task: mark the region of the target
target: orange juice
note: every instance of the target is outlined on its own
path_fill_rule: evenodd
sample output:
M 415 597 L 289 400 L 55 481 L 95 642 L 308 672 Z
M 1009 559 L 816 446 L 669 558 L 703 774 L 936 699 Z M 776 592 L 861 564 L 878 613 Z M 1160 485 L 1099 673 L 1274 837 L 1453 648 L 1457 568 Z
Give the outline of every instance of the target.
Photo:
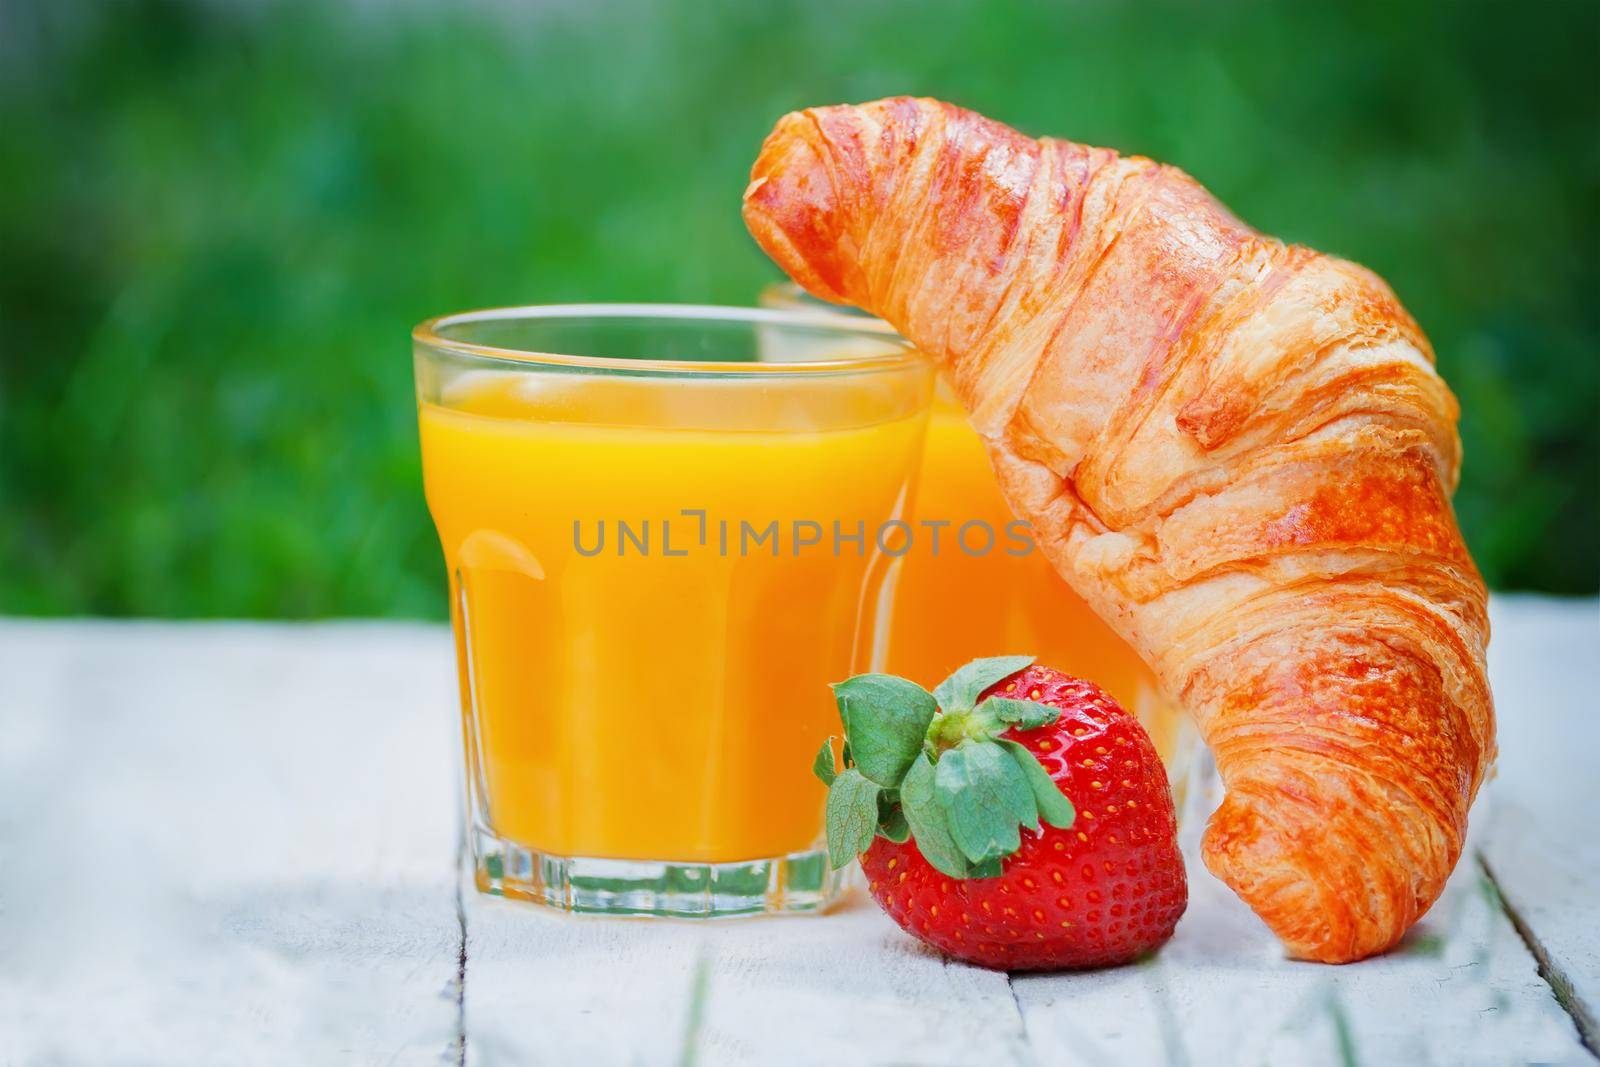
M 632 379 L 581 375 L 546 378 L 480 372 L 466 375 L 419 412 L 426 495 L 445 553 L 467 710 L 468 760 L 482 819 L 494 836 L 553 856 L 719 863 L 795 853 L 817 844 L 824 791 L 809 769 L 820 742 L 839 727 L 827 684 L 868 668 L 890 561 L 873 545 L 872 529 L 905 511 L 925 423 L 927 378 L 912 403 L 888 387 L 821 380 L 769 389 L 741 381 Z M 846 538 L 836 553 L 834 523 Z

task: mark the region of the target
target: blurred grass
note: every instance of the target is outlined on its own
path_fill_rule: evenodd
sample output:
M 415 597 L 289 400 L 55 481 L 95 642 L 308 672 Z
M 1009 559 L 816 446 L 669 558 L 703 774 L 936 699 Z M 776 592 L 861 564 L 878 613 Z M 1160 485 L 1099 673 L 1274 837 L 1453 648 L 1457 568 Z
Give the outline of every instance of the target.
M 638 299 L 747 303 L 774 273 L 744 233 L 736 208 L 752 156 L 775 117 L 796 106 L 911 92 L 951 98 L 1022 127 L 1148 154 L 1186 167 L 1257 227 L 1368 263 L 1390 280 L 1429 333 L 1463 406 L 1467 464 L 1457 507 L 1479 564 L 1496 587 L 1592 592 L 1600 581 L 1596 504 L 1600 485 L 1600 218 L 1600 17 L 1594 4 L 1406 4 L 1007 2 L 601 2 L 583 5 L 37 3 L 0 12 L 0 612 L 211 616 L 442 615 L 443 573 L 420 493 L 407 329 L 429 313 L 498 303 Z

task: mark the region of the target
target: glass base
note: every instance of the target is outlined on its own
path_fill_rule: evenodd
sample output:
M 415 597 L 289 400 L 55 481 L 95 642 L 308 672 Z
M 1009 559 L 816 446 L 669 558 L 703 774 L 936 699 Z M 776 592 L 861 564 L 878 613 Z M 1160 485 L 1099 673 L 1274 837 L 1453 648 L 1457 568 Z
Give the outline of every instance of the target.
M 482 830 L 471 832 L 473 878 L 480 892 L 538 903 L 570 912 L 607 915 L 699 918 L 818 913 L 837 900 L 848 886 L 848 869 L 830 870 L 824 849 L 807 850 L 769 859 L 723 863 L 684 863 L 553 856 L 511 842 Z

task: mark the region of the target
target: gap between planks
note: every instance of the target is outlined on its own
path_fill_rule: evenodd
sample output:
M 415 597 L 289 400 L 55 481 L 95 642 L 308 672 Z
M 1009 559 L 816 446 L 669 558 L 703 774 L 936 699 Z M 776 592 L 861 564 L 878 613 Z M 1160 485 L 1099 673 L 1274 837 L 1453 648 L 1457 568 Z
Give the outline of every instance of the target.
M 458 1067 L 465 1067 L 467 1054 L 467 1036 L 465 1014 L 465 996 L 468 961 L 468 928 L 464 895 L 464 880 L 459 873 L 465 870 L 467 848 L 464 830 L 458 834 L 455 862 L 457 874 L 454 898 L 459 937 L 456 980 L 456 1012 L 455 1061 Z
M 1555 1000 L 1571 1018 L 1586 1049 L 1600 1059 L 1600 1026 L 1576 990 L 1574 981 L 1554 960 L 1552 954 L 1506 896 L 1487 857 L 1479 853 L 1476 860 L 1495 892 L 1500 908 L 1537 963 L 1539 976 L 1548 985 Z

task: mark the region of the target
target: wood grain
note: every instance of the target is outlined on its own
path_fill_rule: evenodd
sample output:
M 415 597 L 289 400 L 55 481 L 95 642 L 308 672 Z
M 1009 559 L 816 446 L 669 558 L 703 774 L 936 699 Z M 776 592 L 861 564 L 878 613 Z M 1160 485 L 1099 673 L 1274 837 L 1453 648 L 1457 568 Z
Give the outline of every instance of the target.
M 1088 975 L 1021 977 L 1013 980 L 1034 1047 L 1082 1050 L 1061 1062 L 1220 1064 L 1433 1064 L 1586 1063 L 1571 1021 L 1558 1005 L 1480 871 L 1469 861 L 1459 868 L 1440 901 L 1394 952 L 1359 964 L 1331 967 L 1288 960 L 1262 924 L 1223 886 L 1203 874 L 1196 875 L 1191 909 L 1171 944 L 1144 966 Z
M 1288 961 L 1258 919 L 1192 861 L 1192 906 L 1172 943 L 1148 964 L 1089 974 L 1008 978 L 943 960 L 905 937 L 859 896 L 829 918 L 760 919 L 711 924 L 574 919 L 464 891 L 458 916 L 455 690 L 448 632 L 428 626 L 0 622 L 0 1063 L 432 1063 L 517 1064 L 1051 1064 L 1594 1063 L 1551 983 L 1576 1015 L 1593 1017 L 1600 852 L 1585 824 L 1596 807 L 1590 761 L 1600 742 L 1592 695 L 1600 689 L 1600 603 L 1506 598 L 1495 603 L 1494 675 L 1502 727 L 1502 763 L 1473 823 L 1483 863 L 1464 861 L 1439 904 L 1395 954 L 1340 969 Z M 457 987 L 465 930 L 465 987 Z
M 1562 602 L 1531 598 L 1497 598 L 1492 619 L 1496 634 L 1489 658 L 1499 704 L 1501 756 L 1480 855 L 1550 982 L 1583 1031 L 1591 1051 L 1600 1051 L 1600 837 L 1593 828 L 1600 809 L 1600 777 L 1594 766 L 1600 747 L 1600 607 L 1592 600 Z
M 858 892 L 848 903 L 827 917 L 761 918 L 712 923 L 564 918 L 510 902 L 474 897 L 468 901 L 467 1060 L 473 1064 L 574 1063 L 698 1064 L 803 1063 L 1015 1064 L 1028 1062 L 1022 1023 L 1004 975 L 945 961 L 901 934 Z
M 453 665 L 446 636 L 433 627 L 193 625 L 0 623 L 0 1024 L 0 1063 L 434 1063 L 455 1058 L 459 932 L 451 867 L 455 835 L 449 702 L 454 699 Z

